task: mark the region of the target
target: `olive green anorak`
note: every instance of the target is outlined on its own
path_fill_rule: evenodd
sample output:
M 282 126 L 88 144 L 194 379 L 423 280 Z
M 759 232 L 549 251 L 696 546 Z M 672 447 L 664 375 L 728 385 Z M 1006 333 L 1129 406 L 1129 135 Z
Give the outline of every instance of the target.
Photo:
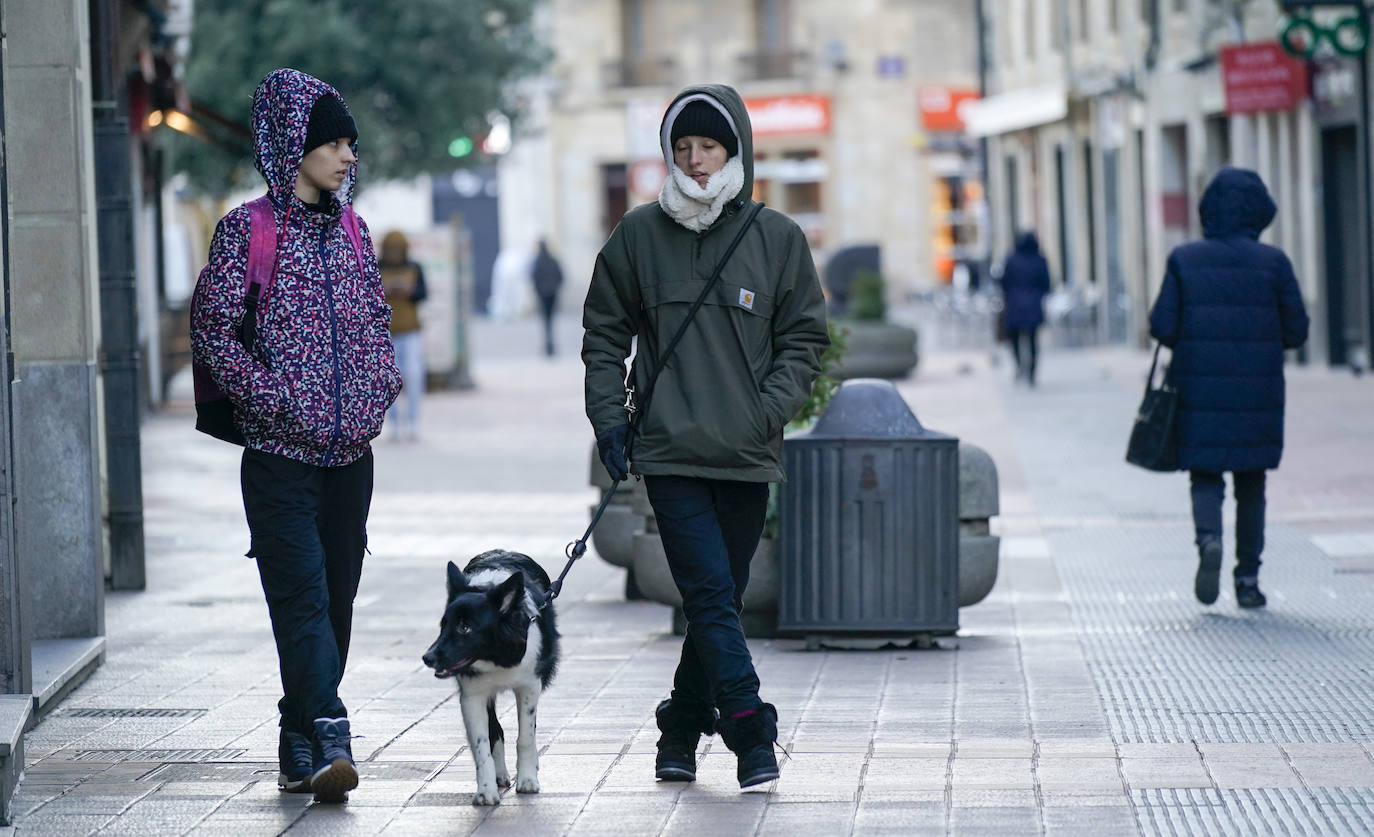
M 659 377 L 631 452 L 631 472 L 759 482 L 781 481 L 782 429 L 806 402 L 828 342 L 824 299 L 806 238 L 796 223 L 781 213 L 764 208 L 747 231 Z M 625 362 L 638 335 L 634 387 L 643 394 L 656 363 L 748 215 L 753 185 L 752 133 L 745 105 L 736 90 L 722 84 L 686 88 L 673 102 L 702 94 L 726 111 L 736 129 L 745 176 L 743 187 L 711 226 L 695 234 L 671 218 L 657 203 L 643 204 L 626 214 L 598 255 L 583 311 L 586 411 L 597 436 L 630 420 L 624 405 Z M 665 140 L 664 151 L 669 170 L 674 164 Z

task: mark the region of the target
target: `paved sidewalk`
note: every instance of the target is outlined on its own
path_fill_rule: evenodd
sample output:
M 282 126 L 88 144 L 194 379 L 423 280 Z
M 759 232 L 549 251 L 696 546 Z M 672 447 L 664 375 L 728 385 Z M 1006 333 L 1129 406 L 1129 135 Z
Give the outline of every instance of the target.
M 1270 476 L 1265 612 L 1238 612 L 1228 589 L 1210 609 L 1191 600 L 1193 563 L 1186 478 L 1131 470 L 1121 458 L 1147 361 L 1123 349 L 1046 353 L 1039 389 L 1018 388 L 987 353 L 927 354 L 918 375 L 900 387 L 923 423 L 986 447 L 1001 469 L 1004 549 L 998 586 L 984 603 L 962 611 L 959 650 L 817 651 L 790 640 L 752 642 L 767 699 L 779 705 L 781 736 L 793 754 L 779 781 L 747 794 L 735 787 L 732 755 L 713 742 L 693 786 L 655 784 L 652 708 L 665 692 L 677 654 L 666 607 L 622 600 L 623 573 L 591 556 L 574 568 L 558 606 L 566 659 L 540 708 L 541 794 L 508 797 L 495 809 L 472 808 L 473 775 L 451 682 L 436 681 L 418 660 L 435 633 L 443 598 L 443 564 L 494 546 L 520 549 L 556 573 L 565 543 L 581 533 L 596 495 L 586 484 L 590 438 L 581 410 L 580 365 L 574 355 L 540 358 L 535 321 L 478 325 L 475 391 L 428 397 L 422 442 L 377 444 L 377 490 L 344 696 L 354 720 L 363 783 L 346 806 L 322 806 L 275 790 L 277 673 L 266 611 L 246 547 L 235 450 L 193 432 L 187 406 L 152 417 L 144 427 L 149 591 L 109 594 L 107 662 L 27 738 L 29 769 L 15 801 L 18 834 L 721 834 L 1368 834 L 1374 830 L 1374 429 L 1374 381 L 1308 368 L 1290 373 L 1289 444 L 1283 469 Z M 576 323 L 564 320 L 562 347 L 576 347 Z

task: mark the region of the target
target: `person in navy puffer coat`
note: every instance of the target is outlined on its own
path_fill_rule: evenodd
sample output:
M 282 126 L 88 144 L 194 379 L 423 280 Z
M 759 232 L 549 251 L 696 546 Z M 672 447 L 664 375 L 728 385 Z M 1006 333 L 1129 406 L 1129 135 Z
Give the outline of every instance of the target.
M 1037 362 L 1037 331 L 1044 321 L 1043 300 L 1050 290 L 1050 278 L 1047 261 L 1042 257 L 1036 234 L 1027 231 L 1018 235 L 1014 250 L 1006 259 L 1001 280 L 1004 298 L 1003 325 L 1006 337 L 1010 344 L 1017 369 L 1017 378 L 1024 378 L 1029 385 L 1034 386 Z
M 1307 339 L 1308 319 L 1291 263 L 1281 250 L 1257 241 L 1278 210 L 1260 177 L 1253 170 L 1222 168 L 1206 189 L 1198 207 L 1205 239 L 1176 247 L 1169 257 L 1165 278 L 1150 316 L 1151 335 L 1174 351 L 1170 369 L 1180 397 L 1177 424 L 1180 469 L 1190 470 L 1193 514 L 1200 559 L 1194 587 L 1197 598 L 1208 605 L 1217 600 L 1221 560 L 1223 472 L 1231 471 L 1237 503 L 1235 583 L 1237 602 L 1242 607 L 1262 607 L 1266 601 L 1257 584 L 1263 543 L 1265 470 L 1278 467 L 1282 453 L 1285 397 L 1284 350 L 1300 347 Z
M 403 385 L 389 332 L 390 312 L 367 226 L 359 219 L 355 242 L 350 205 L 356 169 L 357 127 L 336 89 L 296 69 L 269 72 L 254 94 L 252 120 L 257 168 L 265 180 L 277 234 L 273 287 L 257 312 L 257 335 L 250 352 L 239 339 L 239 324 L 245 315 L 244 283 L 251 237 L 250 209 L 241 206 L 222 218 L 212 239 L 206 275 L 197 284 L 191 333 L 193 353 L 233 404 L 236 424 L 246 441 L 239 477 L 251 542 L 248 555 L 256 560 L 277 646 L 281 679 L 278 784 L 285 792 L 313 792 L 318 801 L 341 803 L 358 783 L 347 711 L 338 694 L 350 643 L 353 602 L 359 585 L 367 540 L 366 526 L 373 486 L 371 443 Z

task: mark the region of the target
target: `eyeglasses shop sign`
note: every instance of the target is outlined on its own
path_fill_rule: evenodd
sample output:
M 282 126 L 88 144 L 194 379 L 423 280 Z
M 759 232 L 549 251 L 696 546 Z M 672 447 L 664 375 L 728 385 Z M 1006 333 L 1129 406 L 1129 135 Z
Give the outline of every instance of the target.
M 1220 49 L 1227 115 L 1292 110 L 1305 98 L 1308 86 L 1306 68 L 1303 62 L 1287 54 L 1277 42 L 1227 46 Z
M 757 137 L 792 134 L 828 134 L 830 127 L 830 103 L 828 98 L 823 96 L 781 96 L 777 97 L 749 98 L 745 100 L 753 135 Z

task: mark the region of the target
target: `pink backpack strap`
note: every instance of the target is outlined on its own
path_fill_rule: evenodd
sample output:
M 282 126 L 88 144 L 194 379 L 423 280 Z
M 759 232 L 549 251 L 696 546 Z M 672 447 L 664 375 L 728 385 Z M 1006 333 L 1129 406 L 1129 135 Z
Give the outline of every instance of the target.
M 277 250 L 277 229 L 274 208 L 268 196 L 264 195 L 246 204 L 250 214 L 250 228 L 249 251 L 245 276 L 245 292 L 257 302 L 265 300 L 269 294 L 275 277 Z
M 350 240 L 361 275 L 365 273 L 364 261 L 362 253 L 361 238 L 357 217 L 351 204 L 343 206 L 342 215 L 342 225 Z

